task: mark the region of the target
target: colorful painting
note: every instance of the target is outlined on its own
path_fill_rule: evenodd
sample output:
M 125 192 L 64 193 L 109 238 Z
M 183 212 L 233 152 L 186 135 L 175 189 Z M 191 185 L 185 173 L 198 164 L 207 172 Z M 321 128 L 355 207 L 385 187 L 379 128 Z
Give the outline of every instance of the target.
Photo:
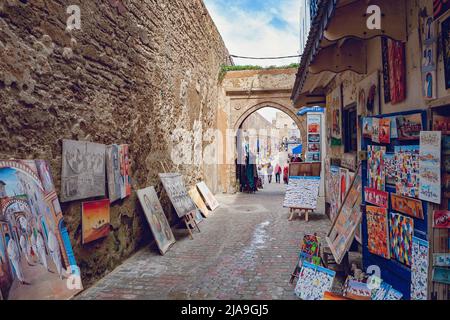
M 205 202 L 212 211 L 216 210 L 220 205 L 214 195 L 213 195 L 208 187 L 205 182 L 201 182 L 197 184 L 197 188 L 198 188 L 201 194 L 205 200 Z
M 375 115 L 379 113 L 380 103 L 379 80 L 379 71 L 377 70 L 360 81 L 359 81 L 357 90 L 359 94 L 357 102 L 357 113 L 363 116 L 363 117 Z
M 131 193 L 131 163 L 129 155 L 129 146 L 127 145 L 120 145 L 119 149 L 120 165 L 121 181 L 122 179 L 121 186 L 121 198 L 124 199 L 132 194 Z
M 290 177 L 289 182 L 286 188 L 286 192 L 284 201 L 283 206 L 287 208 L 316 209 L 317 207 L 317 203 L 319 194 L 320 182 L 320 177 Z
M 300 299 L 305 300 L 322 300 L 324 297 L 324 293 L 331 291 L 336 273 L 337 272 L 306 262 L 304 262 L 301 270 L 299 274 L 299 278 L 295 289 L 295 293 Z
M 372 290 L 371 298 L 375 301 L 385 300 L 389 292 L 392 288 L 392 286 L 385 282 L 382 282 L 379 288 L 375 289 Z
M 381 191 L 385 191 L 386 179 L 384 160 L 386 151 L 386 147 L 374 146 L 368 146 L 368 187 L 374 189 Z
M 414 226 L 414 219 L 398 214 L 394 213 L 390 213 L 390 224 L 389 222 L 390 233 L 391 257 L 404 264 L 411 267 L 412 249 L 412 241 Z
M 450 89 L 450 17 L 441 23 L 443 51 L 444 63 L 445 85 L 446 89 Z M 449 7 L 450 3 L 447 3 L 446 6 Z
M 62 153 L 61 202 L 66 202 L 95 197 L 102 197 L 106 195 L 105 184 L 105 159 L 106 147 L 105 145 L 87 142 L 68 140 L 63 140 Z
M 334 90 L 327 98 L 327 106 L 331 111 L 331 146 L 340 146 L 342 143 L 342 95 L 341 88 L 340 86 Z
M 171 201 L 179 218 L 182 218 L 191 213 L 195 216 L 197 213 L 197 208 L 189 195 L 187 191 L 181 174 L 176 173 L 172 173 L 162 174 L 160 172 L 159 177 L 169 198 Z
M 395 116 L 390 116 L 392 117 L 387 117 L 384 119 L 389 119 L 391 121 L 390 128 L 390 138 L 393 139 L 397 139 L 398 137 L 397 121 L 397 117 Z
M 303 238 L 301 246 L 301 252 L 306 254 L 309 256 L 314 256 L 318 257 L 320 252 L 320 238 L 315 235 L 305 235 Z
M 330 202 L 330 217 L 331 221 L 334 221 L 338 213 L 341 204 L 340 199 L 340 168 L 336 166 L 330 166 L 330 174 L 328 194 L 327 195 Z
M 64 300 L 69 299 L 82 290 L 80 271 L 77 265 L 56 192 L 48 163 L 40 160 L 10 160 L 0 162 L 0 290 L 4 299 L 9 300 L 28 300 L 59 299 Z M 72 290 L 67 285 L 69 279 L 74 285 Z
M 401 195 L 406 197 L 417 198 L 419 194 L 419 185 L 420 179 L 419 170 L 419 166 L 420 146 L 395 146 L 395 157 L 397 178 L 396 183 L 396 188 L 397 194 Z
M 109 235 L 111 227 L 110 222 L 110 202 L 108 198 L 104 200 L 87 202 L 82 203 L 82 243 L 87 244 L 106 237 Z
M 403 298 L 403 294 L 402 293 L 398 291 L 393 288 L 390 288 L 385 297 L 384 300 L 389 301 L 397 301 L 402 299 Z
M 443 116 L 435 114 L 433 116 L 433 127 L 432 125 L 433 131 L 441 131 L 443 135 L 450 134 L 450 117 L 446 116 Z
M 424 212 L 423 208 L 422 201 L 418 200 L 397 195 L 398 194 L 391 193 L 391 202 L 392 210 L 405 214 L 414 218 L 420 219 L 424 220 Z
M 450 211 L 444 210 L 435 210 L 433 214 L 433 228 L 440 229 L 449 229 L 450 227 Z
M 194 187 L 189 190 L 189 194 L 193 201 L 200 211 L 202 215 L 206 218 L 211 214 L 211 212 L 206 205 L 202 197 L 197 188 L 198 187 Z
M 437 254 L 433 254 L 433 266 L 444 267 L 450 267 L 450 253 L 435 253 Z
M 368 287 L 367 283 L 358 281 L 354 277 L 350 276 L 346 279 L 343 290 L 344 297 L 354 300 L 371 300 L 371 298 L 372 290 Z
M 390 259 L 389 236 L 388 218 L 388 214 L 387 209 L 377 207 L 373 206 L 367 206 L 366 209 L 367 226 L 368 238 L 368 248 L 371 253 L 382 257 L 386 259 Z
M 340 192 L 340 199 L 339 203 L 341 203 L 342 204 L 350 187 L 349 170 L 344 168 L 340 168 L 340 184 L 339 188 Z
M 428 100 L 435 99 L 437 91 L 436 73 L 437 67 L 437 45 L 436 26 L 431 16 L 424 15 L 420 19 L 421 41 L 421 50 L 422 48 L 421 63 L 422 78 L 423 94 L 424 98 Z
M 433 0 L 433 6 L 434 10 L 433 11 L 433 15 L 435 19 L 439 18 L 441 16 L 450 9 L 450 2 L 447 1 L 449 0 Z
M 432 277 L 433 282 L 441 283 L 445 284 L 450 285 L 450 269 L 448 268 L 434 267 L 433 270 L 433 279 Z
M 140 203 L 143 209 L 153 235 L 158 247 L 161 254 L 164 255 L 176 241 L 160 202 L 153 186 L 148 188 L 140 190 L 138 190 L 137 193 Z
M 345 297 L 331 292 L 325 292 L 322 300 L 327 301 L 348 301 L 352 299 L 350 299 Z
M 365 202 L 368 203 L 378 206 L 382 208 L 388 208 L 388 203 L 389 193 L 387 192 L 381 191 L 374 189 L 365 187 Z
M 391 185 L 395 185 L 396 183 L 396 170 L 397 168 L 395 158 L 395 154 L 391 153 L 386 153 L 384 157 L 385 170 L 386 176 L 386 183 Z
M 389 55 L 388 38 L 384 37 L 381 38 L 382 56 L 382 70 L 383 78 L 384 98 L 385 104 L 387 104 L 391 102 L 390 81 L 390 75 L 389 71 L 390 71 L 389 59 Z
M 107 177 L 108 193 L 110 202 L 112 203 L 122 198 L 122 194 L 123 182 L 121 174 L 120 160 L 119 153 L 120 147 L 117 145 L 110 145 L 106 147 L 106 169 Z
M 379 143 L 384 144 L 390 144 L 391 138 L 391 121 L 389 118 L 379 119 L 379 133 L 378 137 Z
M 418 140 L 420 139 L 420 133 L 423 128 L 422 122 L 422 118 L 421 114 L 414 114 L 408 115 L 397 116 L 397 128 L 398 132 L 399 140 L 407 141 Z
M 422 131 L 420 135 L 420 155 L 419 166 L 420 176 L 419 199 L 437 204 L 441 204 L 441 147 L 442 133 L 439 131 Z
M 429 246 L 428 242 L 413 236 L 412 254 L 411 277 L 411 300 L 427 300 L 428 296 L 428 278 L 429 256 Z
M 378 118 L 372 118 L 372 141 L 376 143 L 380 143 L 380 119 Z
M 391 101 L 390 101 L 393 105 L 401 102 L 406 99 L 406 66 L 405 47 L 405 43 L 398 41 L 394 41 L 388 38 L 387 42 L 388 48 L 389 70 L 389 78 Z
M 373 129 L 373 118 L 369 117 L 365 117 L 364 119 L 363 117 L 362 123 L 363 137 L 368 139 L 372 139 Z
M 450 199 L 450 174 L 448 173 L 444 173 L 443 177 L 442 186 L 443 197 Z

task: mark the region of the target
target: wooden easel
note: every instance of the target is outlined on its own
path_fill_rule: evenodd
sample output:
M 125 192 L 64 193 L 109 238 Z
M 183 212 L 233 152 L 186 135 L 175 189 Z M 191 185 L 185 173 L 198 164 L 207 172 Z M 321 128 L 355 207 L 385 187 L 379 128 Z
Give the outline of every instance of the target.
M 303 212 L 305 215 L 305 221 L 308 222 L 309 222 L 309 214 L 314 212 L 314 210 L 312 209 L 299 208 L 295 207 L 291 207 L 290 209 L 289 207 L 290 214 L 289 221 L 293 221 L 295 214 L 296 214 L 300 217 L 302 214 Z
M 194 239 L 193 235 L 192 230 L 196 229 L 199 233 L 201 232 L 199 227 L 195 219 L 195 212 L 190 212 L 182 218 L 183 221 L 185 225 L 188 230 L 190 237 L 191 241 L 192 240 Z M 159 161 L 164 173 L 168 173 L 168 172 L 167 168 L 170 166 L 166 163 L 168 162 Z

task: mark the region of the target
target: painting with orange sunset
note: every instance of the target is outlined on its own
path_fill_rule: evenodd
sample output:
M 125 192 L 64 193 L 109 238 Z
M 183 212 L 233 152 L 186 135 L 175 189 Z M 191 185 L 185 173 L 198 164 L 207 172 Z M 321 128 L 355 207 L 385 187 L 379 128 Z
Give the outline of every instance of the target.
M 99 201 L 86 202 L 82 204 L 82 232 L 83 244 L 86 244 L 102 238 L 107 237 L 110 231 L 110 201 L 107 199 Z

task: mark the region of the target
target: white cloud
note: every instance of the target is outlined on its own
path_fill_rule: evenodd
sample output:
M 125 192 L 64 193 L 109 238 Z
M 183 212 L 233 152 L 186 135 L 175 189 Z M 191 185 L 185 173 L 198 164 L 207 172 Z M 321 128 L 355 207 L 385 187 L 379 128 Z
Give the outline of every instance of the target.
M 300 29 L 299 22 L 300 0 L 268 1 L 269 6 L 262 10 L 253 10 L 247 6 L 238 7 L 234 5 L 224 6 L 225 1 L 215 0 L 205 0 L 206 5 L 224 40 L 227 47 L 231 54 L 243 56 L 268 57 L 294 55 L 298 54 L 299 48 L 299 35 Z M 264 66 L 275 65 L 285 65 L 294 62 L 298 62 L 300 58 L 292 58 L 290 59 L 268 60 L 254 60 L 234 59 L 235 63 L 239 65 L 251 64 Z M 275 24 L 270 23 L 275 19 L 282 22 L 281 24 Z

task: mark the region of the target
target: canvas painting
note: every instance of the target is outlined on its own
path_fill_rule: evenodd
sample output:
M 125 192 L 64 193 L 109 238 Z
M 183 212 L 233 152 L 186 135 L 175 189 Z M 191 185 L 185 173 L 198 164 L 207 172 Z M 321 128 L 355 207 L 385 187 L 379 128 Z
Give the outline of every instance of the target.
M 378 118 L 372 118 L 372 141 L 376 143 L 380 143 L 380 119 Z
M 73 290 L 68 289 L 67 284 L 68 277 L 76 277 L 81 274 L 77 265 L 64 219 L 48 163 L 41 160 L 10 160 L 0 162 L 0 290 L 5 300 L 40 300 L 69 299 L 82 290 L 81 279 L 78 277 L 80 286 Z
M 391 138 L 391 127 L 390 129 L 391 124 L 391 120 L 387 118 L 383 119 L 380 119 L 379 122 L 379 132 L 378 137 L 379 143 L 384 144 L 390 144 Z
M 443 49 L 444 67 L 445 87 L 447 90 L 450 89 L 450 17 L 449 17 L 444 21 L 442 22 L 441 27 L 442 39 Z M 446 6 L 450 8 L 450 3 L 447 3 Z M 440 0 L 443 1 L 445 0 Z
M 391 97 L 390 101 L 393 105 L 401 102 L 406 99 L 406 67 L 405 44 L 400 41 L 394 41 L 389 38 L 387 42 L 388 48 L 389 70 L 389 75 L 390 93 Z
M 437 114 L 433 115 L 433 131 L 442 131 L 442 134 L 445 135 L 450 134 L 450 117 L 446 116 L 436 115 Z
M 330 217 L 331 221 L 335 221 L 334 220 L 337 215 L 341 204 L 340 199 L 340 168 L 336 166 L 331 166 L 330 169 L 330 184 L 328 196 L 330 201 Z
M 390 116 L 392 117 L 387 117 L 384 119 L 389 119 L 391 123 L 390 124 L 390 138 L 392 139 L 396 139 L 398 138 L 397 121 L 397 117 L 395 116 Z
M 317 203 L 319 194 L 320 182 L 320 177 L 290 177 L 289 183 L 286 188 L 286 192 L 284 201 L 283 206 L 287 208 L 316 209 L 317 207 Z
M 365 202 L 384 208 L 388 208 L 388 203 L 389 193 L 370 188 L 365 188 Z
M 433 14 L 435 19 L 437 19 L 446 12 L 450 9 L 450 2 L 447 1 L 449 0 L 433 0 L 433 9 L 434 7 Z
M 197 188 L 198 187 L 194 187 L 189 190 L 189 194 L 192 199 L 204 217 L 207 218 L 211 213 L 211 212 L 206 205 L 199 192 Z
M 373 129 L 373 118 L 369 117 L 365 117 L 364 119 L 363 117 L 362 123 L 363 137 L 368 139 L 372 139 Z
M 450 199 L 450 174 L 448 173 L 444 173 L 443 176 L 442 187 L 443 197 L 449 199 Z
M 304 262 L 301 270 L 299 274 L 299 278 L 295 289 L 295 293 L 300 299 L 305 300 L 322 300 L 324 297 L 324 292 L 331 291 L 335 276 L 337 272 L 306 262 Z
M 388 220 L 388 214 L 387 209 L 377 207 L 373 206 L 367 206 L 366 209 L 367 226 L 368 238 L 368 248 L 371 253 L 382 257 L 386 259 L 390 259 L 389 233 Z
M 332 92 L 328 98 L 328 104 L 332 114 L 331 123 L 331 137 L 332 139 L 331 144 L 334 146 L 338 146 L 342 144 L 342 99 L 341 88 L 340 86 Z
M 412 252 L 412 240 L 414 228 L 414 219 L 398 214 L 394 213 L 390 213 L 390 221 L 389 225 L 390 229 L 390 234 L 391 256 L 400 262 L 408 266 L 411 266 Z
M 450 283 L 450 269 L 448 268 L 434 267 L 433 270 L 433 279 L 432 277 L 433 282 L 441 283 L 449 285 Z
M 389 292 L 392 288 L 392 286 L 385 282 L 382 282 L 379 288 L 377 289 L 372 290 L 371 298 L 375 301 L 385 300 Z
M 351 182 L 349 178 L 349 170 L 344 168 L 340 168 L 340 199 L 339 203 L 341 203 L 342 204 L 350 187 L 350 184 Z
M 392 210 L 405 214 L 414 218 L 420 219 L 424 220 L 424 212 L 423 208 L 422 201 L 418 200 L 397 195 L 398 194 L 391 193 L 391 202 Z
M 107 177 L 108 193 L 110 202 L 112 203 L 122 198 L 122 194 L 123 182 L 121 174 L 121 170 L 119 154 L 120 147 L 117 145 L 110 145 L 106 147 L 106 167 Z
M 207 186 L 205 182 L 201 182 L 197 184 L 197 188 L 198 188 L 201 194 L 204 198 L 206 203 L 208 206 L 212 211 L 216 210 L 219 206 L 219 204 L 217 200 L 211 192 Z
M 403 298 L 403 294 L 402 293 L 398 291 L 393 288 L 390 288 L 385 297 L 384 300 L 391 301 L 397 301 L 402 299 Z
M 379 114 L 380 108 L 379 75 L 379 71 L 377 70 L 360 81 L 357 91 L 359 92 L 357 103 L 357 113 L 362 115 L 363 117 L 376 115 Z
M 172 203 L 179 218 L 182 218 L 187 215 L 193 213 L 195 217 L 197 213 L 197 209 L 194 203 L 189 195 L 187 191 L 181 174 L 175 173 L 160 174 L 159 175 L 165 190 L 168 196 Z
M 344 298 L 345 297 L 354 300 L 371 300 L 371 297 L 372 291 L 367 284 L 368 283 L 361 282 L 357 280 L 354 277 L 350 276 L 346 279 L 343 289 Z
M 111 227 L 110 222 L 110 202 L 109 198 L 104 200 L 87 202 L 82 203 L 82 243 L 87 244 L 97 240 L 108 236 L 110 232 Z
M 450 267 L 450 253 L 435 253 L 437 254 L 433 254 L 433 266 L 446 267 Z
M 396 170 L 397 174 L 396 187 L 397 194 L 401 195 L 406 197 L 417 198 L 419 194 L 419 184 L 420 180 L 419 169 L 419 162 L 420 146 L 395 146 L 395 160 L 397 169 Z
M 153 235 L 159 249 L 162 255 L 164 255 L 176 241 L 160 202 L 154 187 L 149 187 L 149 188 L 138 190 L 137 193 L 140 203 L 143 209 Z
M 318 257 L 320 253 L 320 238 L 315 235 L 305 235 L 302 242 L 301 247 L 301 252 L 306 254 L 309 256 L 314 256 Z
M 422 56 L 421 62 L 423 93 L 424 98 L 428 100 L 435 99 L 437 91 L 436 73 L 437 67 L 437 45 L 436 26 L 431 16 L 423 16 L 420 20 L 421 38 L 421 42 Z
M 395 185 L 396 183 L 396 168 L 397 170 L 395 154 L 393 153 L 386 153 L 384 157 L 385 170 L 386 174 L 386 183 L 390 185 Z
M 390 81 L 390 74 L 389 55 L 388 38 L 384 37 L 381 38 L 382 56 L 382 68 L 383 80 L 384 96 L 384 100 L 385 104 L 387 104 L 391 102 Z
M 422 131 L 420 134 L 420 149 L 419 168 L 420 176 L 419 199 L 437 204 L 441 204 L 441 147 L 442 133 L 439 131 Z
M 440 229 L 449 229 L 450 227 L 450 211 L 444 210 L 435 210 L 433 214 L 433 228 Z
M 119 149 L 120 163 L 121 181 L 122 179 L 121 186 L 121 198 L 124 199 L 130 196 L 131 196 L 131 163 L 129 155 L 129 146 L 127 145 L 120 145 Z
M 376 190 L 385 191 L 386 179 L 384 160 L 386 151 L 386 147 L 374 146 L 368 146 L 368 159 L 367 163 L 368 167 L 368 187 Z
M 397 116 L 397 127 L 399 138 L 399 140 L 407 141 L 418 140 L 420 139 L 420 133 L 423 129 L 422 122 L 422 118 L 421 114 L 413 114 L 410 115 Z
M 416 237 L 413 237 L 412 254 L 411 277 L 412 277 L 411 284 L 411 300 L 427 300 L 428 296 L 428 278 L 429 256 L 429 246 L 428 242 Z
M 102 197 L 106 195 L 105 184 L 105 160 L 106 146 L 101 144 L 87 142 L 68 140 L 63 140 L 61 191 L 61 202 L 66 202 L 95 197 Z

